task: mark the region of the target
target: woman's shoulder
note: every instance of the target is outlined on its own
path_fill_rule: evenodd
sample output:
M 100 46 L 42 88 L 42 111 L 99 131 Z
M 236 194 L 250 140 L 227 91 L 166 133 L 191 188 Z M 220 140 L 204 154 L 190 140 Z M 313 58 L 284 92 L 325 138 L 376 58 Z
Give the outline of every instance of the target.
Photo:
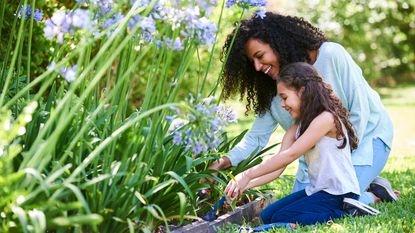
M 329 60 L 331 64 L 335 64 L 340 67 L 346 66 L 353 60 L 350 55 L 342 45 L 338 43 L 334 42 L 324 42 L 321 46 L 319 50 L 319 56 L 318 60 L 320 60 L 320 64 L 326 64 Z
M 337 54 L 340 54 L 345 53 L 345 49 L 341 44 L 334 42 L 324 42 L 320 47 L 320 55 L 324 55 L 333 56 Z

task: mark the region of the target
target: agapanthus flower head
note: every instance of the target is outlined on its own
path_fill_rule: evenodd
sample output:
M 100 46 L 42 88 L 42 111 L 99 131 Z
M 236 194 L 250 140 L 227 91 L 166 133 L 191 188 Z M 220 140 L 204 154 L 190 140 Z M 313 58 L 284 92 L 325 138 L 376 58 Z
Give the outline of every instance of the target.
M 188 31 L 194 31 L 194 34 L 197 40 L 203 45 L 209 45 L 214 44 L 216 40 L 215 36 L 217 31 L 217 26 L 211 21 L 207 18 L 206 17 L 202 17 L 200 18 L 192 21 L 187 27 L 188 27 Z
M 199 96 L 196 98 L 190 95 L 187 101 L 187 105 L 193 109 L 191 113 L 186 113 L 174 114 L 175 120 L 171 121 L 171 115 L 166 119 L 172 123 L 172 128 L 171 133 L 173 136 L 172 143 L 183 146 L 186 152 L 191 152 L 196 157 L 201 154 L 205 154 L 209 151 L 216 150 L 222 141 L 221 135 L 223 134 L 223 128 L 232 122 L 236 122 L 236 114 L 234 114 L 232 110 L 223 106 L 218 106 L 215 102 L 215 97 L 208 97 L 203 99 Z
M 63 43 L 64 35 L 67 33 L 71 34 L 75 31 L 71 29 L 72 21 L 72 17 L 63 10 L 58 10 L 60 11 L 55 12 L 50 19 L 46 20 L 44 29 L 44 33 L 45 37 L 53 41 L 56 37 L 58 43 Z
M 251 8 L 252 7 L 265 7 L 267 3 L 267 0 L 228 0 L 226 3 L 226 7 L 229 8 L 234 5 L 237 5 L 242 8 L 247 9 Z
M 32 13 L 32 9 L 29 3 L 28 5 L 22 6 L 19 11 L 18 16 L 18 18 L 20 18 L 24 17 L 25 20 L 29 19 L 31 17 Z M 37 9 L 35 9 L 33 13 L 34 13 L 33 17 L 35 21 L 40 22 L 42 20 L 43 16 L 43 12 L 41 10 Z

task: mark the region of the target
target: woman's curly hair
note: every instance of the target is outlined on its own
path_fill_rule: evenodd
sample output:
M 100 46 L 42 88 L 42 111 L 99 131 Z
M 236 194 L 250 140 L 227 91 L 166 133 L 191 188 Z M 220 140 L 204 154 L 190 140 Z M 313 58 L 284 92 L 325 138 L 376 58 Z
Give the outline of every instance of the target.
M 257 39 L 270 45 L 279 59 L 280 64 L 280 69 L 286 65 L 293 62 L 310 62 L 309 51 L 317 49 L 327 40 L 323 32 L 306 21 L 302 18 L 281 15 L 269 12 L 267 12 L 265 18 L 255 17 L 241 21 L 240 26 L 236 28 L 228 36 L 222 50 L 221 59 L 225 63 L 224 70 L 222 74 L 222 82 L 224 89 L 224 98 L 226 99 L 239 91 L 241 100 L 247 95 L 247 102 L 246 109 L 248 113 L 253 108 L 256 114 L 263 114 L 270 109 L 271 101 L 276 94 L 275 83 L 273 79 L 261 72 L 256 71 L 254 67 L 253 62 L 248 59 L 245 49 L 246 44 L 249 39 Z M 235 40 L 233 39 L 236 32 Z
M 352 150 L 358 147 L 358 138 L 349 119 L 349 113 L 338 98 L 329 84 L 325 82 L 314 67 L 308 63 L 300 62 L 296 62 L 286 66 L 281 70 L 279 78 L 276 82 L 280 83 L 284 83 L 288 88 L 292 88 L 297 91 L 304 88 L 300 98 L 301 100 L 300 109 L 301 109 L 299 117 L 295 120 L 301 125 L 299 136 L 303 134 L 309 126 L 313 119 L 326 110 L 334 116 L 334 121 L 337 133 L 336 138 L 340 140 L 340 139 L 344 138 L 343 143 L 339 148 L 344 148 L 347 142 L 341 122 L 345 127 L 348 134 L 350 146 Z

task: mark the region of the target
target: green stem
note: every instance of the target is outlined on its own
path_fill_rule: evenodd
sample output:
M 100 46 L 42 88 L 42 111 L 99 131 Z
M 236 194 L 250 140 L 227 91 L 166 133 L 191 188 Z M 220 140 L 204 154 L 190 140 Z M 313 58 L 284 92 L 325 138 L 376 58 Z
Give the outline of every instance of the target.
M 238 25 L 234 34 L 230 45 L 227 53 L 221 67 L 217 81 L 213 89 L 209 95 L 213 95 L 215 94 L 221 80 L 221 76 L 223 72 L 225 65 L 227 61 L 233 45 L 239 30 L 239 25 Z M 241 21 L 244 15 L 245 11 L 245 9 L 243 9 L 239 18 L 238 23 L 239 24 L 240 24 Z
M 7 0 L 3 0 L 1 5 L 0 6 L 0 38 L 2 38 L 1 35 L 2 35 L 2 31 L 4 19 L 4 16 L 6 5 Z
M 204 88 L 208 73 L 211 65 L 214 52 L 216 45 L 217 40 L 219 33 L 222 19 L 224 7 L 225 5 L 225 1 L 226 0 L 222 1 L 221 11 L 219 17 L 217 25 L 218 25 L 217 31 L 215 37 L 215 42 L 212 47 L 209 58 L 208 65 L 207 65 L 203 81 L 199 92 L 197 93 L 203 93 Z M 215 92 L 214 92 L 210 94 L 212 95 L 213 94 L 214 96 Z
M 30 82 L 31 72 L 30 74 L 31 59 L 31 55 L 32 37 L 33 29 L 34 13 L 36 0 L 33 0 L 32 3 L 32 10 L 31 14 L 29 32 L 28 39 L 27 58 L 27 70 L 26 84 L 27 86 Z M 27 98 L 29 98 L 29 92 L 27 92 Z
M 3 103 L 5 99 L 6 93 L 8 93 L 8 91 L 12 77 L 13 73 L 13 68 L 15 65 L 20 47 L 21 43 L 20 43 L 22 39 L 22 35 L 24 31 L 24 24 L 25 20 L 24 17 L 21 17 L 20 23 L 21 22 L 19 29 L 18 35 L 16 43 L 16 46 L 14 50 L 12 59 L 11 63 L 9 67 L 8 73 L 6 77 L 6 80 L 4 85 L 3 90 L 0 96 L 0 106 L 3 106 Z M 27 4 L 27 0 L 25 0 L 25 5 Z M 24 12 L 23 12 L 24 14 L 26 13 Z

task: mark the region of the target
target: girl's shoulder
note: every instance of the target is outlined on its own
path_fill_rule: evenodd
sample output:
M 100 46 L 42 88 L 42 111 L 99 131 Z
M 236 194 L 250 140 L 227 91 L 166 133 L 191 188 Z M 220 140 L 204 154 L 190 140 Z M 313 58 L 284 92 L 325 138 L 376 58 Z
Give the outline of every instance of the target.
M 316 120 L 328 123 L 328 124 L 333 123 L 334 125 L 334 118 L 335 116 L 330 112 L 328 111 L 324 111 L 318 115 L 314 120 Z

